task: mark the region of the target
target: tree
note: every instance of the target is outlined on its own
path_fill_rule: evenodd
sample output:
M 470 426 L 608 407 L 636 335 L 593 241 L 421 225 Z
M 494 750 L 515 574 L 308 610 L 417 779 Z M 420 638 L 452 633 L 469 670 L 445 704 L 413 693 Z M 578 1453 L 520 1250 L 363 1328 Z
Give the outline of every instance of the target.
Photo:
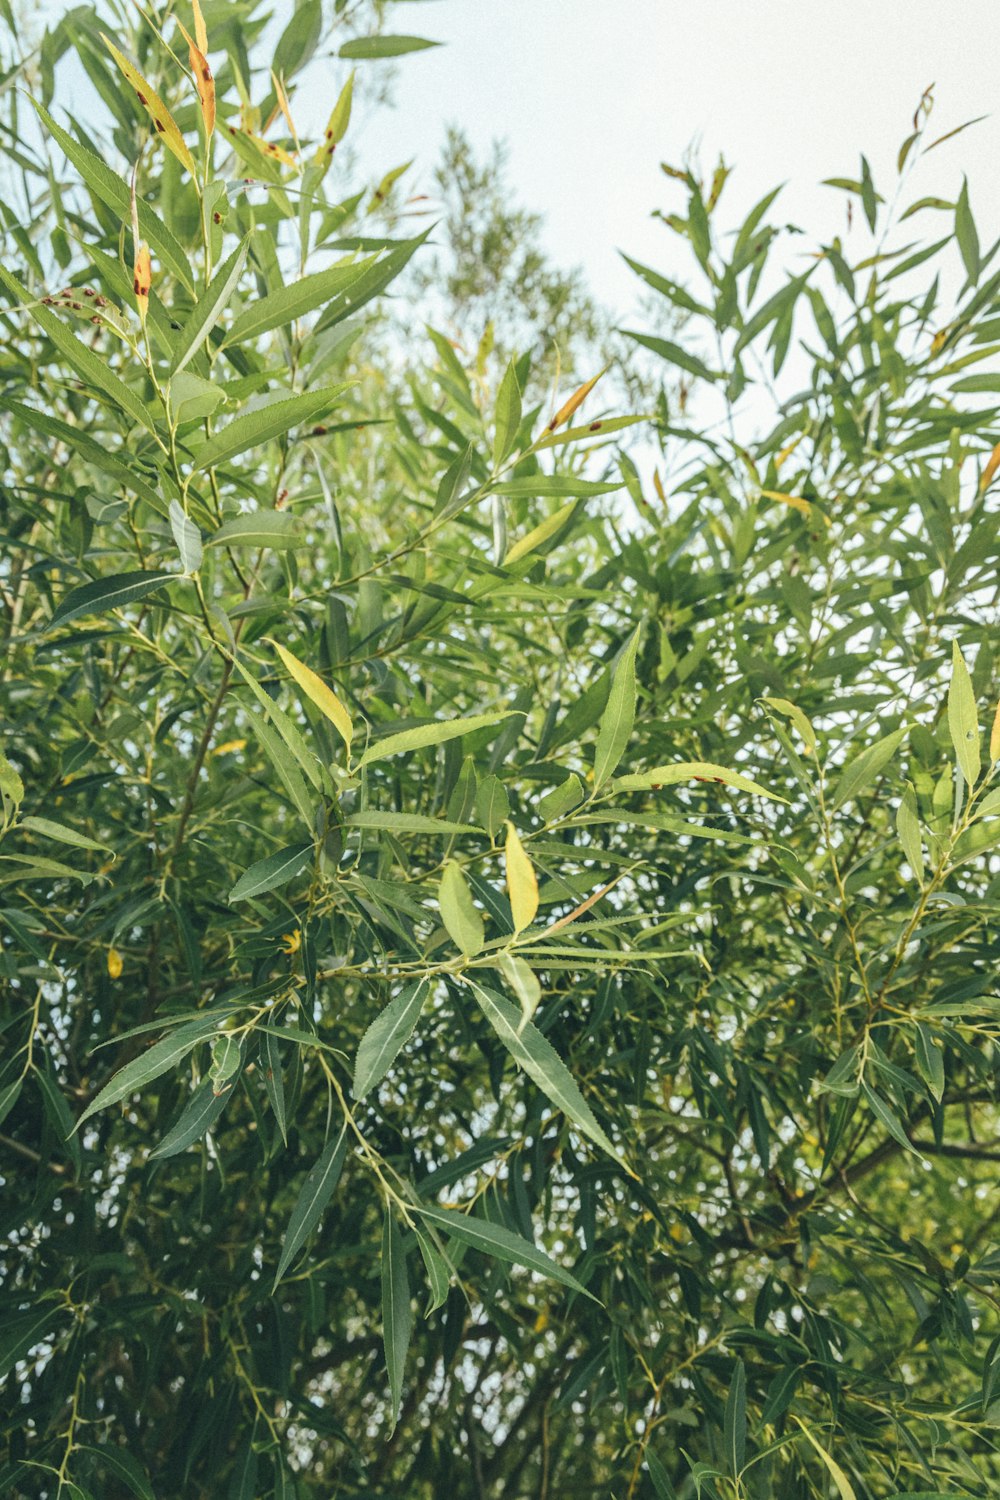
M 46 47 L 78 46 L 114 120 L 114 145 L 9 92 L 8 161 L 23 174 L 26 211 L 5 256 L 3 656 L 2 1165 L 6 1186 L 0 1331 L 6 1453 L 0 1495 L 330 1495 L 826 1497 L 981 1494 L 995 1485 L 996 1257 L 986 1201 L 994 1177 L 996 730 L 984 754 L 979 720 L 996 697 L 993 483 L 1000 461 L 990 359 L 1000 284 L 962 191 L 938 240 L 901 251 L 869 172 L 841 184 L 879 239 L 859 256 L 839 242 L 766 284 L 781 238 L 767 198 L 731 237 L 719 229 L 723 183 L 677 172 L 686 203 L 668 219 L 695 257 L 691 285 L 635 267 L 684 322 L 675 341 L 636 332 L 677 388 L 658 423 L 597 414 L 587 380 L 553 413 L 532 401 L 530 352 L 491 376 L 438 332 L 386 359 L 378 299 L 425 250 L 422 236 L 385 235 L 379 194 L 343 180 L 334 148 L 349 125 L 349 65 L 418 45 L 393 33 L 333 34 L 340 95 L 321 141 L 298 139 L 293 85 L 323 18 L 303 4 L 261 68 L 258 8 L 192 11 L 182 31 L 117 28 L 107 48 L 91 11 L 73 10 Z M 663 446 L 662 470 L 645 476 L 650 431 Z M 955 306 L 927 275 L 944 259 Z M 923 150 L 926 110 L 904 155 Z

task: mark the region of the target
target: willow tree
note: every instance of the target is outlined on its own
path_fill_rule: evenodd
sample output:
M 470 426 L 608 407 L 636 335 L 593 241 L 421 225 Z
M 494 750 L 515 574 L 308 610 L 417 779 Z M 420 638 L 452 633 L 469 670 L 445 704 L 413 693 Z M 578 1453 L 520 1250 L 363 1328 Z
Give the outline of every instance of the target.
M 997 1340 L 988 1196 L 994 1170 L 996 740 L 981 745 L 980 724 L 995 696 L 997 408 L 989 405 L 1000 287 L 962 191 L 935 241 L 903 249 L 869 173 L 839 182 L 877 237 L 875 250 L 830 243 L 788 276 L 771 194 L 732 235 L 721 228 L 724 179 L 679 169 L 681 209 L 664 217 L 694 255 L 690 280 L 634 267 L 667 305 L 679 343 L 636 331 L 670 384 L 652 414 L 606 412 L 594 380 L 538 406 L 528 355 L 495 372 L 488 352 L 423 329 L 396 347 L 378 326 L 383 297 L 428 243 L 386 162 L 347 181 L 336 149 L 350 128 L 352 73 L 426 45 L 306 0 L 265 60 L 255 4 L 108 19 L 78 6 L 25 58 L 10 48 L 6 130 L 3 555 L 2 1154 L 4 1185 L 0 1351 L 6 1455 L 0 1493 L 29 1496 L 542 1496 L 871 1497 L 982 1494 L 1000 1478 L 992 1443 Z M 315 141 L 304 134 L 297 82 L 320 43 L 333 113 Z M 72 51 L 101 98 L 92 120 L 66 114 L 53 87 Z M 925 109 L 900 168 L 924 150 Z

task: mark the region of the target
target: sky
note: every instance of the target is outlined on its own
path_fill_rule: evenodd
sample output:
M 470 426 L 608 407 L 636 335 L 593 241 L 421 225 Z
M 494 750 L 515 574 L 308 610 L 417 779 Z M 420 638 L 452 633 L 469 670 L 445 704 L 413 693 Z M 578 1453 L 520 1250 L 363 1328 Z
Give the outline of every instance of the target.
M 734 224 L 776 183 L 787 181 L 780 218 L 807 226 L 813 239 L 845 230 L 845 196 L 817 185 L 824 176 L 857 175 L 861 151 L 870 159 L 877 185 L 888 197 L 896 183 L 895 158 L 924 88 L 935 84 L 935 106 L 927 141 L 980 114 L 989 118 L 933 151 L 914 177 L 911 196 L 956 197 L 965 172 L 984 246 L 1000 234 L 1000 69 L 1000 2 L 994 0 L 644 0 L 409 0 L 393 8 L 390 29 L 436 38 L 447 45 L 402 59 L 395 86 L 395 108 L 365 116 L 351 129 L 369 174 L 415 156 L 414 185 L 426 188 L 449 121 L 460 124 L 482 152 L 498 137 L 510 145 L 510 181 L 522 205 L 545 212 L 545 240 L 557 265 L 582 267 L 594 294 L 624 315 L 636 302 L 634 279 L 617 254 L 620 249 L 666 272 L 687 271 L 689 263 L 669 230 L 650 216 L 653 208 L 680 209 L 683 189 L 661 174 L 660 161 L 678 164 L 693 145 L 710 173 L 721 153 L 736 170 L 726 189 L 724 223 Z M 339 75 L 345 64 L 321 62 L 308 71 L 309 95 L 327 66 Z M 924 215 L 921 233 L 938 230 L 931 213 Z

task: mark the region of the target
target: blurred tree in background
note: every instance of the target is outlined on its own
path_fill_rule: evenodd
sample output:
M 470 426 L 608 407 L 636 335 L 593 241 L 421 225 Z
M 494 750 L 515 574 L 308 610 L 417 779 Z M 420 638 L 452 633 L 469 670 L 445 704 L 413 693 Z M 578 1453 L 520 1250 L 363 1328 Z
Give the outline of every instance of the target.
M 3 253 L 0 854 L 1 1495 L 32 1497 L 380 1497 L 909 1500 L 990 1494 L 997 1488 L 996 977 L 1000 831 L 995 483 L 1000 469 L 1000 270 L 962 192 L 905 202 L 929 133 L 926 97 L 884 197 L 867 168 L 837 182 L 867 243 L 788 241 L 772 193 L 739 225 L 726 220 L 726 172 L 667 167 L 677 199 L 661 216 L 691 260 L 684 279 L 632 262 L 652 309 L 629 334 L 639 364 L 593 379 L 616 347 L 609 317 L 541 254 L 538 223 L 453 133 L 439 173 L 439 228 L 397 167 L 342 150 L 371 65 L 419 51 L 408 6 L 302 3 L 276 28 L 257 3 L 73 8 L 26 33 L 3 0 Z M 333 111 L 315 140 L 299 124 L 311 69 L 320 69 Z M 401 308 L 431 306 L 435 327 L 405 334 Z

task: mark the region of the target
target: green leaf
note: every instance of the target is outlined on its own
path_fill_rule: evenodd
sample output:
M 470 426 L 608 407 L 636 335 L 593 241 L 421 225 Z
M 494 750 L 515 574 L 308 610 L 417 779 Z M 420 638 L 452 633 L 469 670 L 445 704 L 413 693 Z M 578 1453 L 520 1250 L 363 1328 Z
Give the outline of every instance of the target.
M 208 539 L 207 546 L 270 548 L 275 551 L 297 547 L 301 540 L 295 516 L 291 512 L 258 510 L 231 517 Z
M 195 354 L 216 325 L 237 287 L 245 265 L 250 238 L 248 234 L 217 271 L 210 284 L 202 293 L 177 336 L 170 368 L 171 377 L 178 374 Z
M 96 353 L 79 339 L 50 309 L 32 300 L 29 293 L 4 266 L 0 263 L 0 281 L 12 295 L 21 310 L 28 312 L 44 331 L 62 355 L 88 385 L 101 392 L 117 407 L 135 422 L 151 431 L 156 430 L 153 417 L 138 395 L 112 371 L 106 359 Z
M 338 1184 L 347 1152 L 347 1129 L 346 1124 L 338 1137 L 329 1141 L 319 1159 L 310 1171 L 300 1191 L 289 1221 L 272 1289 L 272 1295 L 297 1252 L 318 1223 Z
M 908 731 L 902 727 L 872 744 L 847 765 L 835 787 L 831 803 L 832 810 L 836 810 L 865 791 L 893 759 Z
M 267 1030 L 264 1039 L 264 1064 L 263 1069 L 265 1088 L 283 1140 L 287 1146 L 287 1119 L 281 1053 L 281 1039 L 273 1031 Z
M 513 716 L 516 710 L 506 709 L 452 720 L 434 722 L 387 736 L 372 743 L 357 762 L 358 769 L 377 760 L 383 760 L 406 751 L 437 745 L 499 723 Z
M 474 904 L 469 886 L 461 866 L 456 861 L 450 860 L 445 865 L 438 891 L 438 902 L 444 924 L 453 941 L 464 955 L 473 956 L 482 949 L 486 937 L 482 916 Z
M 957 764 L 968 786 L 973 788 L 979 776 L 981 759 L 980 731 L 975 696 L 970 676 L 957 642 L 953 641 L 952 653 L 953 669 L 949 687 L 947 711 L 949 731 L 955 751 Z
M 379 255 L 372 255 L 360 260 L 342 262 L 283 286 L 261 298 L 253 300 L 235 320 L 225 339 L 225 345 L 235 345 L 279 327 L 283 327 L 308 314 L 359 282 L 379 260 Z
M 723 783 L 733 788 L 781 802 L 787 802 L 785 798 L 767 789 L 752 779 L 715 763 L 703 762 L 677 762 L 670 765 L 656 767 L 648 771 L 618 778 L 611 783 L 612 791 L 656 790 L 661 787 L 693 780 Z
M 609 697 L 600 721 L 594 761 L 594 791 L 599 790 L 614 772 L 624 752 L 633 729 L 636 705 L 636 682 L 635 665 L 639 636 L 637 627 L 619 658 L 613 672 Z
M 427 1223 L 474 1249 L 509 1264 L 518 1265 L 557 1282 L 588 1297 L 592 1296 L 573 1276 L 530 1242 L 498 1224 L 434 1205 L 417 1204 L 416 1209 Z
M 724 1435 L 725 1449 L 731 1477 L 735 1480 L 741 1475 L 746 1461 L 747 1414 L 746 1409 L 746 1378 L 745 1367 L 741 1359 L 736 1359 L 724 1412 Z
M 448 821 L 427 815 L 368 809 L 348 816 L 344 821 L 346 826 L 364 829 L 381 830 L 398 833 L 425 833 L 433 835 L 448 835 L 479 832 L 473 825 Z
M 130 215 L 130 193 L 128 184 L 109 168 L 102 159 L 60 127 L 36 99 L 30 98 L 31 102 L 47 131 L 74 166 L 91 192 L 115 214 L 122 223 L 127 223 Z M 187 291 L 193 293 L 194 287 L 189 263 L 182 247 L 173 234 L 142 199 L 137 196 L 137 208 L 140 233 L 148 242 L 155 256 L 178 280 Z
M 916 1022 L 914 1026 L 914 1053 L 918 1071 L 926 1083 L 934 1099 L 940 1104 L 943 1097 L 945 1085 L 945 1073 L 943 1051 L 931 1032 L 922 1022 Z
M 273 72 L 286 82 L 310 60 L 321 38 L 323 27 L 322 0 L 303 0 L 295 8 L 276 45 L 272 63 Z
M 626 330 L 621 330 L 625 337 L 630 338 L 658 355 L 669 363 L 677 366 L 695 377 L 714 383 L 721 378 L 719 372 L 714 371 L 689 350 L 676 343 L 662 338 Z
M 247 451 L 285 434 L 292 428 L 316 419 L 332 407 L 349 387 L 349 382 L 306 392 L 302 394 L 268 403 L 233 419 L 197 449 L 194 460 L 194 469 L 202 470 L 222 464 Z
M 510 360 L 501 382 L 497 397 L 494 419 L 495 428 L 493 450 L 494 467 L 498 468 L 508 456 L 513 447 L 521 421 L 521 395 L 514 362 Z
M 409 1283 L 402 1237 L 391 1210 L 387 1207 L 384 1213 L 381 1263 L 382 1277 L 383 1339 L 391 1397 L 390 1432 L 394 1430 L 399 1417 L 405 1364 L 412 1328 L 412 1314 Z
M 447 1301 L 450 1288 L 451 1272 L 448 1264 L 432 1243 L 428 1235 L 416 1227 L 414 1232 L 427 1273 L 430 1290 L 430 1297 L 423 1316 L 427 1317 Z
M 175 498 L 170 501 L 169 518 L 172 532 L 185 573 L 192 574 L 200 569 L 203 559 L 203 550 L 200 530 L 193 520 L 186 514 L 179 501 Z
M 104 1087 L 81 1115 L 74 1129 L 75 1134 L 85 1121 L 101 1110 L 128 1097 L 173 1068 L 203 1040 L 217 1028 L 219 1017 L 214 1014 L 182 1025 L 127 1064 Z
M 975 283 L 978 279 L 981 266 L 979 237 L 971 210 L 967 178 L 963 177 L 963 185 L 955 209 L 955 232 L 964 266 L 970 282 Z
M 161 495 L 146 473 L 135 468 L 135 460 L 128 464 L 116 453 L 110 452 L 81 428 L 72 426 L 37 410 L 17 402 L 0 398 L 0 404 L 40 432 L 67 445 L 72 452 L 114 477 L 116 481 L 138 495 L 160 514 L 166 515 L 167 508 Z
M 314 851 L 314 844 L 304 842 L 287 847 L 257 862 L 247 869 L 233 887 L 228 896 L 229 902 L 250 899 L 271 891 L 287 883 L 302 872 L 309 863 Z
M 476 813 L 481 825 L 493 840 L 508 817 L 510 810 L 509 797 L 503 784 L 494 774 L 487 774 L 478 785 L 476 796 Z
M 861 1091 L 873 1113 L 881 1122 L 897 1142 L 906 1149 L 916 1155 L 920 1155 L 909 1139 L 901 1121 L 885 1102 L 866 1082 L 862 1081 Z
M 133 1456 L 126 1448 L 110 1443 L 98 1445 L 74 1444 L 75 1451 L 92 1455 L 100 1465 L 122 1483 L 137 1500 L 155 1500 L 155 1494 L 146 1476 Z
M 166 583 L 176 579 L 176 575 L 163 570 L 157 571 L 136 570 L 131 572 L 103 577 L 76 587 L 64 595 L 49 621 L 49 629 L 65 625 L 82 616 L 109 612 L 145 597 L 159 589 Z
M 907 783 L 897 811 L 896 828 L 904 853 L 917 881 L 922 883 L 924 872 L 924 862 L 921 829 L 918 815 L 916 794 L 911 784 Z
M 442 45 L 439 42 L 409 35 L 381 35 L 364 38 L 352 39 L 341 46 L 338 53 L 341 58 L 352 60 L 373 60 L 393 58 L 413 52 L 430 49 Z
M 194 1092 L 178 1120 L 149 1154 L 149 1160 L 169 1157 L 178 1154 L 203 1137 L 221 1114 L 232 1096 L 232 1088 L 216 1093 L 214 1081 L 207 1078 Z
M 383 1079 L 400 1051 L 413 1033 L 429 988 L 429 982 L 424 978 L 405 987 L 380 1013 L 365 1032 L 358 1049 L 354 1069 L 353 1092 L 355 1098 L 362 1099 Z
M 615 1159 L 620 1160 L 618 1152 L 598 1122 L 565 1064 L 548 1041 L 530 1022 L 526 1023 L 515 1007 L 502 996 L 470 980 L 471 987 L 484 1014 L 513 1058 L 552 1103 L 556 1105 L 579 1130 Z
M 64 825 L 46 818 L 31 815 L 23 818 L 20 825 L 23 829 L 41 836 L 58 841 L 71 846 L 103 852 L 107 852 L 108 846 L 99 842 Z

